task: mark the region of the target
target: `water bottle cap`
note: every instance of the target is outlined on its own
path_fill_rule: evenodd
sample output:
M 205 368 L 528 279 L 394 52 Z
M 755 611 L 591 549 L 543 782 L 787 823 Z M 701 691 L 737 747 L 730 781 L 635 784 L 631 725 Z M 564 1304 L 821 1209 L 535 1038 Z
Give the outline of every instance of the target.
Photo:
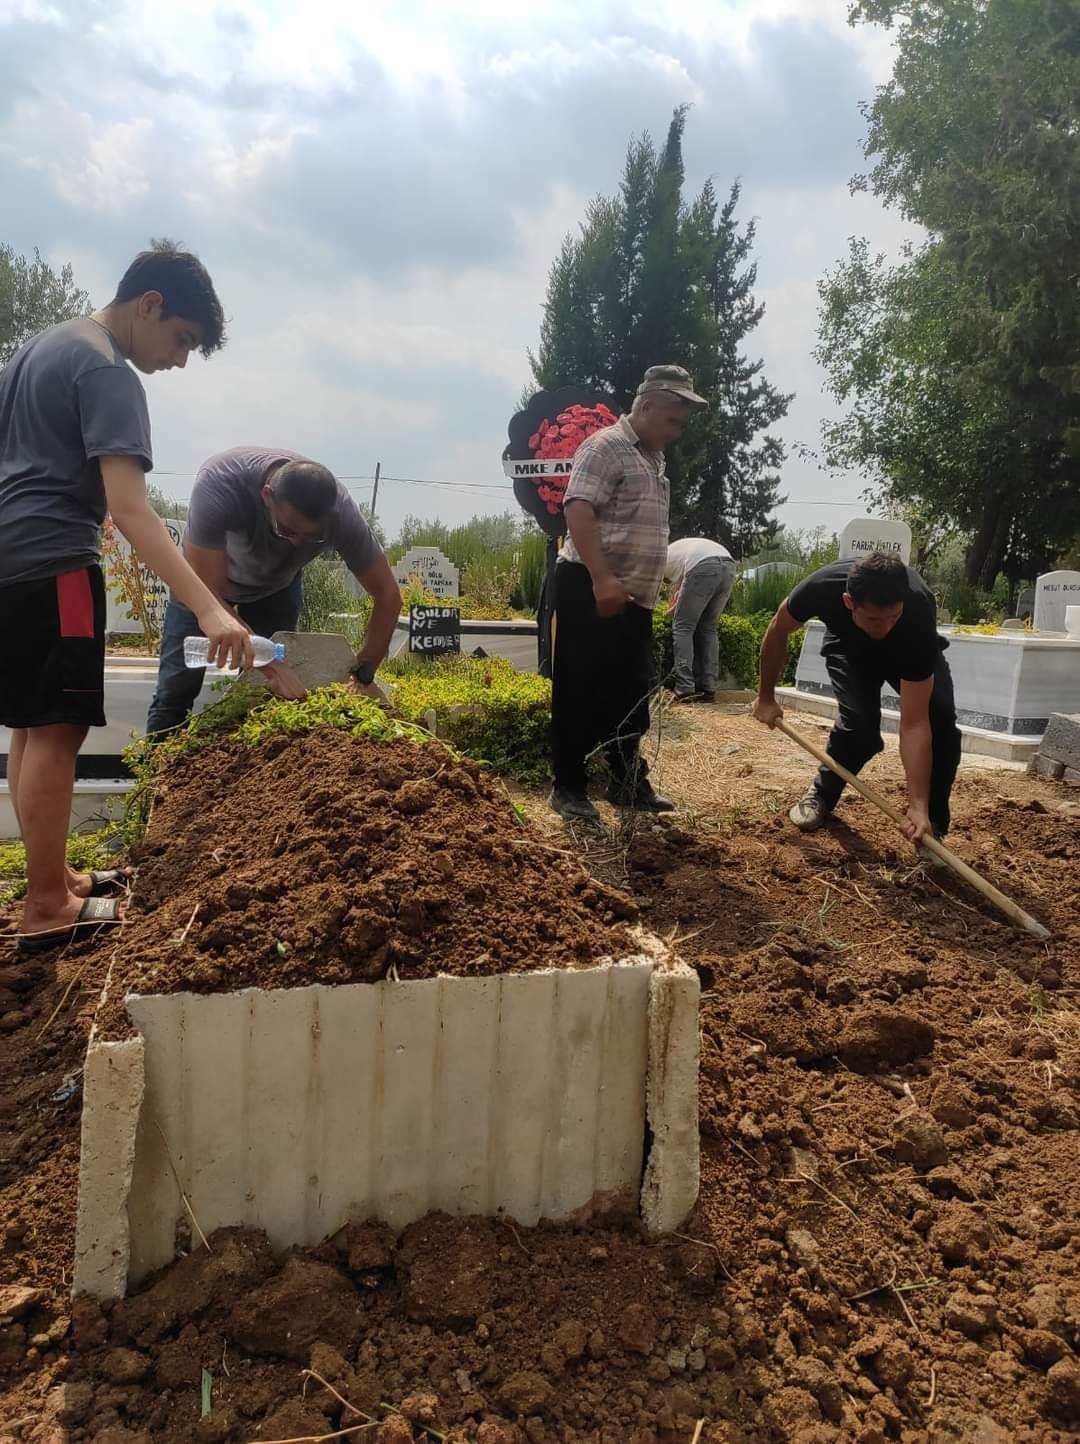
M 280 661 L 285 659 L 285 644 L 278 643 L 274 645 L 274 661 Z

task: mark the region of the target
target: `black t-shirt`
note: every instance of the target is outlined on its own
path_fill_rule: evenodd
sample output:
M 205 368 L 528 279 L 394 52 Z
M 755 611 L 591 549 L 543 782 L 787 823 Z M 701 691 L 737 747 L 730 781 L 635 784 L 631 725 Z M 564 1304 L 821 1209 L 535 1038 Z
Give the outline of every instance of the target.
M 884 639 L 875 640 L 857 627 L 843 599 L 849 574 L 856 561 L 850 558 L 821 567 L 796 586 L 786 601 L 792 616 L 801 623 L 820 617 L 827 629 L 822 647 L 823 656 L 842 655 L 885 679 L 892 678 L 909 681 L 925 681 L 933 674 L 939 654 L 948 644 L 937 631 L 935 598 L 919 575 L 908 566 L 907 571 L 910 593 L 899 621 Z

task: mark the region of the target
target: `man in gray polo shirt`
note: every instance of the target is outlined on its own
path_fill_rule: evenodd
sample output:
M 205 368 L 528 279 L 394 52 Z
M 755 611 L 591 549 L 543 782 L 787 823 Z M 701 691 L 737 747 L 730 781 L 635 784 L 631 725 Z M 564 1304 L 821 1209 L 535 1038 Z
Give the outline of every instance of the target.
M 654 792 L 638 742 L 649 726 L 649 699 L 655 680 L 652 637 L 652 614 L 667 564 L 669 487 L 664 471 L 664 449 L 679 439 L 691 410 L 708 405 L 693 389 L 691 376 L 680 366 L 654 366 L 647 371 L 628 416 L 587 438 L 576 451 L 564 502 L 569 535 L 555 570 L 552 718 L 554 784 L 549 803 L 563 818 L 596 824 L 600 817 L 587 795 L 587 765 L 591 754 L 603 748 L 611 777 L 607 798 L 618 806 L 653 812 L 671 811 L 674 805 Z
M 212 456 L 200 469 L 192 493 L 184 548 L 188 561 L 212 592 L 230 607 L 255 636 L 296 629 L 302 602 L 302 571 L 309 562 L 328 551 L 335 551 L 374 601 L 374 609 L 351 676 L 358 688 L 371 687 L 377 667 L 386 655 L 400 609 L 400 591 L 382 551 L 355 502 L 326 467 L 282 448 L 238 447 Z M 170 597 L 164 623 L 157 687 L 147 717 L 147 734 L 158 734 L 183 724 L 203 684 L 204 672 L 184 665 L 184 637 L 200 633 L 197 619 L 176 597 Z M 274 694 L 287 699 L 302 698 L 305 689 L 285 663 L 274 663 L 263 671 Z

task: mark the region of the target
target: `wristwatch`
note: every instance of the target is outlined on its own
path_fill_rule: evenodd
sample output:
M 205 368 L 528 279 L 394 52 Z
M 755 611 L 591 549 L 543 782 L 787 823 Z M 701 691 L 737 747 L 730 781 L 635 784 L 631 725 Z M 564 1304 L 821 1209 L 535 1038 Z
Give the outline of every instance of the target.
M 374 680 L 377 668 L 375 664 L 369 661 L 357 661 L 355 665 L 350 668 L 349 675 L 354 678 L 362 685 L 370 685 Z

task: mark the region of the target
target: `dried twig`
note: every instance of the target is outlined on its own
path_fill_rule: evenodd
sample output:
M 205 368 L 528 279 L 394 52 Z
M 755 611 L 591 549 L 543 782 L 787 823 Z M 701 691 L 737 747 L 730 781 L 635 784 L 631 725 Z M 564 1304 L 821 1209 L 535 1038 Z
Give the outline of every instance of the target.
M 201 1241 L 208 1251 L 213 1252 L 208 1240 L 201 1227 L 195 1215 L 187 1194 L 182 1185 L 165 1135 L 159 1123 L 155 1117 L 154 1125 L 160 1136 L 165 1149 L 170 1168 L 185 1208 Z
M 700 1418 L 697 1422 L 690 1444 L 698 1444 L 701 1439 L 704 1426 L 706 1421 L 705 1418 Z
M 725 1265 L 719 1247 L 713 1242 L 702 1239 L 698 1239 L 679 1233 L 673 1233 L 671 1237 L 713 1250 L 716 1256 L 718 1265 L 725 1276 L 729 1281 L 734 1281 L 733 1276 Z
M 38 1033 L 35 1041 L 40 1041 L 58 1015 L 63 1009 L 75 986 L 81 977 L 85 969 L 85 963 L 80 965 L 72 977 L 60 1000 Z
M 326 1379 L 313 1369 L 306 1368 L 301 1371 L 301 1376 L 304 1380 L 304 1389 L 305 1393 L 308 1379 L 313 1379 L 333 1395 L 336 1400 L 352 1414 L 368 1422 L 377 1422 L 368 1414 L 358 1408 L 340 1394 Z
M 198 901 L 194 906 L 191 914 L 185 926 L 177 939 L 177 946 L 181 946 L 185 941 L 193 925 L 201 904 Z
M 497 1220 L 508 1228 L 514 1237 L 518 1246 L 527 1257 L 531 1257 L 531 1252 L 524 1244 L 513 1223 L 505 1218 Z
M 936 1389 L 937 1377 L 935 1368 L 930 1365 L 930 1377 L 931 1381 L 930 1394 L 926 1406 L 928 1409 L 932 1407 L 936 1398 Z
M 855 1211 L 845 1201 L 840 1198 L 817 1179 L 806 1173 L 797 1170 L 793 1178 L 780 1180 L 784 1183 L 802 1182 L 809 1183 L 819 1189 L 838 1206 L 845 1210 L 856 1222 L 861 1230 L 866 1227 L 863 1221 Z
M 378 1426 L 378 1420 L 367 1423 L 350 1426 L 344 1429 L 318 1435 L 295 1436 L 289 1439 L 273 1440 L 252 1440 L 248 1444 L 323 1444 L 327 1441 L 353 1436 Z

